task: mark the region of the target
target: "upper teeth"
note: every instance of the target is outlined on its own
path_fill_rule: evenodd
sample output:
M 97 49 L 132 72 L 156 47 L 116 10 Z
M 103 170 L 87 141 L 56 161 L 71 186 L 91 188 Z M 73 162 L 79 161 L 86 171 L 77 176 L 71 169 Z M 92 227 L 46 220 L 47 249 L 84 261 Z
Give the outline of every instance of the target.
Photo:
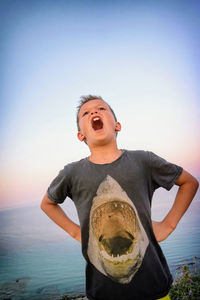
M 92 120 L 95 121 L 96 121 L 100 119 L 99 117 L 96 117 Z

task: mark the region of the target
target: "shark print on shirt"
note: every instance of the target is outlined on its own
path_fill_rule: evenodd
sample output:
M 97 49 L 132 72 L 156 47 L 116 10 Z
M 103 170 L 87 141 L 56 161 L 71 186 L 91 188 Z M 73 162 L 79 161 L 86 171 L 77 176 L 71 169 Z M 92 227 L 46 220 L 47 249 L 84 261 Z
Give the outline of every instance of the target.
M 96 196 L 93 199 L 90 215 L 88 250 L 88 256 L 91 262 L 101 273 L 115 281 L 122 284 L 126 284 L 130 282 L 141 266 L 149 241 L 145 231 L 140 221 L 136 208 L 131 200 L 126 193 L 117 182 L 111 176 L 107 175 L 107 177 L 102 181 L 97 190 Z

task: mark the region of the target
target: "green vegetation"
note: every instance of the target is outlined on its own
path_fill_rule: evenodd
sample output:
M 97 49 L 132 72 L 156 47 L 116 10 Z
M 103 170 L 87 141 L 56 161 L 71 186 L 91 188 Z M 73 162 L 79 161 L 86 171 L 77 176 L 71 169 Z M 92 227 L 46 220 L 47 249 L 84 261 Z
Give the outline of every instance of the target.
M 197 269 L 197 257 L 193 257 L 194 262 L 185 265 L 178 268 L 178 273 L 176 273 L 174 282 L 172 287 L 170 291 L 170 296 L 172 300 L 199 300 L 200 298 L 200 271 L 199 266 Z

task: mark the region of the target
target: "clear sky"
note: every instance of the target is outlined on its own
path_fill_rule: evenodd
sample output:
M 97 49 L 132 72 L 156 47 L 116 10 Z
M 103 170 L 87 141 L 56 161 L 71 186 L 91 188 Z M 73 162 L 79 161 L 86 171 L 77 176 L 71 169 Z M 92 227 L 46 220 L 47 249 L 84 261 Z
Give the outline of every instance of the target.
M 1 191 L 0 208 L 10 207 L 36 201 L 40 202 L 48 186 L 57 173 L 67 163 L 87 156 L 89 152 L 85 144 L 78 141 L 76 135 L 76 108 L 81 95 L 93 94 L 100 95 L 111 105 L 122 125 L 122 130 L 118 137 L 119 148 L 150 150 L 170 161 L 179 164 L 196 176 L 200 177 L 200 91 L 199 87 L 200 69 L 200 1 L 151 1 L 132 1 L 58 0 L 0 0 L 0 73 L 1 87 L 0 91 L 1 111 L 0 122 Z

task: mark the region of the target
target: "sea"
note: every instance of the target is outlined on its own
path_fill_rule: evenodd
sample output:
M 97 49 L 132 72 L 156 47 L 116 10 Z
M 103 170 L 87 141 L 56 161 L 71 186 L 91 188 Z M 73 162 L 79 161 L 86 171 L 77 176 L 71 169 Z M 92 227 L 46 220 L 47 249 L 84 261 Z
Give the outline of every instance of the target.
M 59 299 L 66 294 L 70 296 L 84 294 L 85 290 L 85 262 L 81 253 L 81 246 L 77 241 L 73 239 L 49 219 L 40 208 L 40 203 L 38 202 L 33 205 L 4 210 L 0 210 L 0 300 L 42 300 Z M 200 256 L 200 197 L 199 191 L 195 198 L 187 211 L 179 223 L 175 231 L 164 241 L 159 243 L 166 257 L 172 274 L 175 278 L 182 265 L 187 264 L 192 268 L 199 266 Z M 152 203 L 152 219 L 159 221 L 164 217 L 171 206 L 177 190 L 176 185 L 169 193 L 163 189 L 159 189 L 155 192 Z M 66 199 L 62 207 L 67 214 L 77 223 L 78 219 L 74 205 L 70 199 Z

